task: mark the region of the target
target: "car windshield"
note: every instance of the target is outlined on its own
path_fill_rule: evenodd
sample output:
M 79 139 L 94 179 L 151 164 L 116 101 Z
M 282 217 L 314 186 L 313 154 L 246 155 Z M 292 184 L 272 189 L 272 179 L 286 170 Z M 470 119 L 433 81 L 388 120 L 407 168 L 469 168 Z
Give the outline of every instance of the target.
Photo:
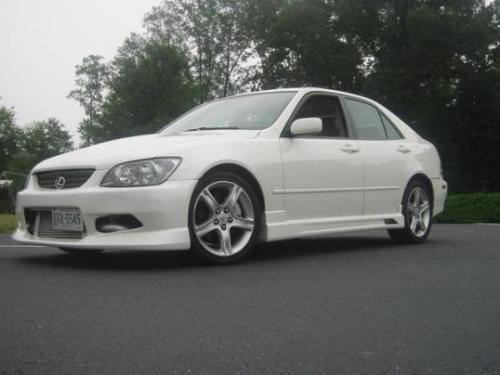
M 254 94 L 232 97 L 219 100 L 200 106 L 187 113 L 183 116 L 165 126 L 159 133 L 170 134 L 189 131 L 197 131 L 217 129 L 239 129 L 258 130 L 266 128 L 273 124 L 296 93 L 292 91 L 281 92 Z

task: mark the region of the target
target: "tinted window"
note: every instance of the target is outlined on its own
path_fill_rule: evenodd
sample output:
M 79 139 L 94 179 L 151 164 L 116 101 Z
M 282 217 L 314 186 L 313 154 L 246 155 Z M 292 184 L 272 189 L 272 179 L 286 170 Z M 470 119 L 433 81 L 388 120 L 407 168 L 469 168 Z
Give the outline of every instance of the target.
M 314 95 L 307 98 L 305 102 L 301 106 L 294 118 L 294 120 L 304 118 L 316 117 L 321 119 L 323 127 L 321 134 L 318 136 L 331 137 L 348 137 L 346 127 L 339 99 L 337 97 L 326 95 Z
M 348 109 L 351 115 L 355 129 L 359 139 L 372 140 L 385 140 L 387 137 L 381 118 L 377 109 L 370 105 L 356 100 L 347 99 L 346 101 Z
M 399 139 L 403 138 L 400 132 L 399 131 L 391 121 L 382 113 L 380 113 L 383 123 L 384 124 L 388 139 Z
M 265 93 L 232 97 L 216 101 L 200 106 L 171 123 L 162 129 L 161 133 L 166 134 L 176 133 L 186 131 L 193 128 L 240 129 L 263 129 L 268 127 L 274 123 L 296 93 L 291 91 L 289 92 Z

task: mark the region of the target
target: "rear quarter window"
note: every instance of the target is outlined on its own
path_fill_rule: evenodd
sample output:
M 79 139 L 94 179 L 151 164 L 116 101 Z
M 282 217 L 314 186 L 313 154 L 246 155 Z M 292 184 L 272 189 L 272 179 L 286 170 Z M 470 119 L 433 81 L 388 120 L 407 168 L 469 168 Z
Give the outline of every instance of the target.
M 350 114 L 358 138 L 364 140 L 384 140 L 388 139 L 385 128 L 378 110 L 371 105 L 360 101 L 347 98 L 346 100 L 347 108 Z
M 404 138 L 401 133 L 397 128 L 387 117 L 384 113 L 380 112 L 380 115 L 382 120 L 389 140 L 401 139 Z

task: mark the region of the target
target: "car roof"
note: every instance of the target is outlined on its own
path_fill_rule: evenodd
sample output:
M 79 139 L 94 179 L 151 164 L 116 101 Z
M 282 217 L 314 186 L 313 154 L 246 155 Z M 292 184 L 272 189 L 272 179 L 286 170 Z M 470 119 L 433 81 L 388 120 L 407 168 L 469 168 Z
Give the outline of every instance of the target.
M 256 91 L 243 93 L 234 95 L 236 97 L 264 93 L 268 93 L 291 92 L 295 92 L 305 94 L 312 92 L 321 92 L 334 94 L 346 96 L 362 99 L 367 101 L 374 102 L 372 99 L 356 94 L 348 92 L 336 90 L 317 87 L 292 87 L 288 88 L 282 88 L 266 90 Z

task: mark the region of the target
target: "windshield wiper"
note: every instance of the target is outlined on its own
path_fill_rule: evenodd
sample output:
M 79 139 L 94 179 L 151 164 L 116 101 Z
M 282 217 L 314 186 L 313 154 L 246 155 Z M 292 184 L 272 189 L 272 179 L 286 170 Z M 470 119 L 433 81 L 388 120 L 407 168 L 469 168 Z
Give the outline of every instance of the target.
M 197 127 L 199 128 L 194 128 L 186 130 L 185 132 L 199 131 L 210 130 L 237 130 L 242 128 L 236 127 Z

